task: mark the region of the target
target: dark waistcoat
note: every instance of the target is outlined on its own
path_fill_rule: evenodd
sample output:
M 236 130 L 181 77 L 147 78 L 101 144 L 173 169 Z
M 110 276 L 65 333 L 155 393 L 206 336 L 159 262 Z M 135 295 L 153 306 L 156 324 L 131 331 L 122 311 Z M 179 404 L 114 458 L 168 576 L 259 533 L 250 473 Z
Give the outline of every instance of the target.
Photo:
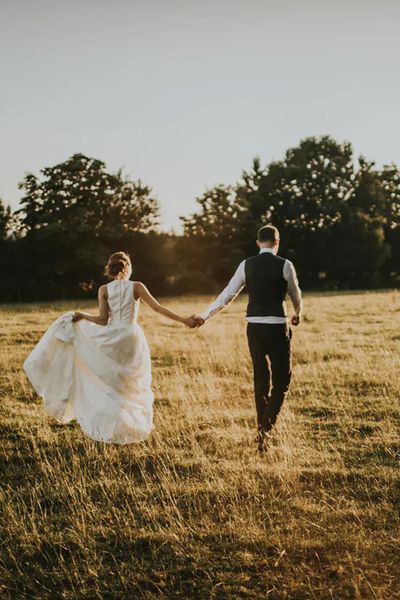
M 286 316 L 286 307 L 285 298 L 287 290 L 287 282 L 283 275 L 283 270 L 285 259 L 268 252 L 264 252 L 245 260 L 245 269 L 246 285 L 249 296 L 249 300 L 247 308 L 247 316 L 269 316 L 282 317 Z

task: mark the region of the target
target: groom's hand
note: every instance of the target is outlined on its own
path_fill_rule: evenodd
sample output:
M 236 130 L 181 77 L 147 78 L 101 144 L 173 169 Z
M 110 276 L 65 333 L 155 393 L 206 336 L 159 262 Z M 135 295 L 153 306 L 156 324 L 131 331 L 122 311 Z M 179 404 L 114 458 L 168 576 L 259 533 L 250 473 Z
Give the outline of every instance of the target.
M 294 326 L 298 326 L 301 321 L 301 316 L 299 315 L 293 315 L 291 321 L 292 325 Z

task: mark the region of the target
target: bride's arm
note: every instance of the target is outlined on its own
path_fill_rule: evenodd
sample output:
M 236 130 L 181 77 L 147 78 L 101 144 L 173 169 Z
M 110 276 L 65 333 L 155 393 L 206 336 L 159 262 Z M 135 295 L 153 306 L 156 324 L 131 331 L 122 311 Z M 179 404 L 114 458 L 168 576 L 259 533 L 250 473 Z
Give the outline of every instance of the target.
M 151 309 L 160 314 L 166 317 L 171 319 L 182 323 L 192 328 L 196 327 L 197 325 L 196 321 L 191 317 L 185 318 L 171 311 L 160 304 L 152 295 L 144 284 L 140 282 L 135 282 L 134 287 L 135 291 L 135 295 L 146 303 Z
M 79 312 L 75 312 L 72 321 L 76 322 L 82 319 L 90 321 L 99 325 L 105 325 L 108 323 L 109 311 L 109 307 L 107 297 L 107 290 L 106 286 L 101 286 L 98 291 L 99 313 L 98 315 L 91 315 L 87 313 Z

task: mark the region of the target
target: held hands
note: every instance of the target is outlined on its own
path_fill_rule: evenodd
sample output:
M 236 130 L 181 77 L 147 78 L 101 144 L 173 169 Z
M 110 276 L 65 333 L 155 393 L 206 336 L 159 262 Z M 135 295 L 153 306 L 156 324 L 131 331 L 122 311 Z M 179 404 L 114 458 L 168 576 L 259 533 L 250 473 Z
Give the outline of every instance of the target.
M 191 316 L 187 318 L 186 318 L 184 322 L 189 328 L 194 329 L 192 328 L 197 328 L 203 325 L 205 321 L 202 317 L 194 315 Z

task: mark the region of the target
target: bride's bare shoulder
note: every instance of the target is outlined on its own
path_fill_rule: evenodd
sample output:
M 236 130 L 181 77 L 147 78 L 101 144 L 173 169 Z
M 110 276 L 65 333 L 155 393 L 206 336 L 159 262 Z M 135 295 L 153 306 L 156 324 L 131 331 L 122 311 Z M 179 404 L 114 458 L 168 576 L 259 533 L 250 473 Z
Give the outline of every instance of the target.
M 143 283 L 139 281 L 135 281 L 133 282 L 134 286 L 134 293 L 135 299 L 138 299 L 142 294 L 145 287 Z
M 103 296 L 107 298 L 108 293 L 107 292 L 107 284 L 102 284 L 98 289 L 98 294 L 99 296 Z

